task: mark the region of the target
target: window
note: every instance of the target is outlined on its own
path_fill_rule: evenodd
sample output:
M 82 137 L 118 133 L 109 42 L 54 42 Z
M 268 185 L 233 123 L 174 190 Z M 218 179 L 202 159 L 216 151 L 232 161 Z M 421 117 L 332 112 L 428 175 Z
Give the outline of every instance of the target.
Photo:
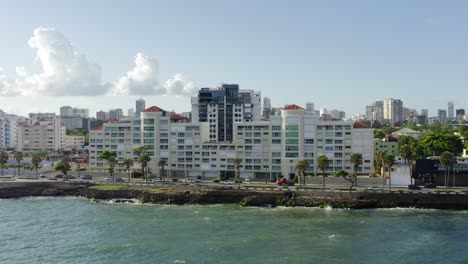
M 145 121 L 142 123 L 147 124 L 154 124 L 154 119 L 146 119 L 142 120 Z
M 314 144 L 314 139 L 304 139 L 304 144 Z
M 274 125 L 276 126 L 272 126 L 272 130 L 275 131 L 281 130 L 281 126 Z
M 299 139 L 286 139 L 286 144 L 299 144 Z

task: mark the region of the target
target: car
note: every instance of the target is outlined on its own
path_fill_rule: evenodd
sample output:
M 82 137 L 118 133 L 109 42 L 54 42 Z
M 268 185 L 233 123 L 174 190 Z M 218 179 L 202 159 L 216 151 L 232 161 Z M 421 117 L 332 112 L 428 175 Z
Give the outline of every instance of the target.
M 424 186 L 424 188 L 437 188 L 437 186 L 435 184 L 431 183 L 426 183 Z
M 153 180 L 156 182 L 162 182 L 163 181 L 161 177 L 158 177 Z
M 226 181 L 222 181 L 219 183 L 229 185 L 233 184 L 234 183 L 229 180 L 224 180 Z
M 252 178 L 248 177 L 244 179 L 244 182 L 247 183 L 251 183 L 251 179 Z
M 199 175 L 195 177 L 197 178 L 196 179 L 202 180 L 200 179 L 203 178 Z
M 63 174 L 58 174 L 54 177 L 57 179 L 62 179 L 64 177 Z
M 145 183 L 155 183 L 155 180 L 153 179 L 147 179 L 146 178 Z
M 46 175 L 43 173 L 41 173 L 40 176 L 40 178 L 46 178 Z
M 69 175 L 68 178 L 71 179 L 76 179 L 78 178 L 74 175 Z
M 115 180 L 115 182 L 124 182 L 124 179 L 119 177 L 116 177 Z
M 91 180 L 92 178 L 92 176 L 90 175 L 85 175 L 81 176 L 81 179 L 87 180 Z
M 412 185 L 408 185 L 408 189 L 411 190 L 421 190 L 421 187 L 417 186 L 418 185 L 410 184 Z
M 200 181 L 199 179 L 193 178 L 186 178 L 188 179 L 184 179 L 183 182 L 188 183 L 199 183 Z
M 105 181 L 113 181 L 113 178 L 111 177 L 107 177 L 106 176 Z
M 376 186 L 370 186 L 366 189 L 368 190 L 383 191 L 384 189 L 382 187 Z

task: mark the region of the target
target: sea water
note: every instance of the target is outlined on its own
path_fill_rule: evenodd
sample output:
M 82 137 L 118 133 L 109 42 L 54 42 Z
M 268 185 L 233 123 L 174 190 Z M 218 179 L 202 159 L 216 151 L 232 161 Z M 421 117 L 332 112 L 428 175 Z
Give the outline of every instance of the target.
M 23 263 L 189 263 L 409 263 L 468 263 L 468 211 L 401 209 L 352 210 L 325 208 L 269 208 L 243 207 L 236 205 L 193 205 L 181 206 L 138 204 L 97 203 L 81 198 L 63 197 L 47 198 L 0 199 L 0 263 L 10 264 Z

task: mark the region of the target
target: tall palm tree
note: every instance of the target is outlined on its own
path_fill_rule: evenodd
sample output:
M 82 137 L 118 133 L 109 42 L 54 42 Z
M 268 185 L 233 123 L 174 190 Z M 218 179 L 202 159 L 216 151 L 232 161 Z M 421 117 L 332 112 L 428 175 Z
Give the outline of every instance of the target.
M 237 176 L 236 176 L 238 183 L 238 188 L 240 188 L 240 169 L 242 161 L 242 159 L 240 158 L 235 158 L 233 161 L 235 168 L 237 172 Z
M 319 170 L 322 170 L 322 187 L 324 190 L 325 186 L 325 171 L 329 166 L 330 161 L 328 159 L 326 156 L 323 155 L 318 158 L 318 162 L 317 166 Z
M 444 151 L 440 156 L 440 162 L 444 167 L 444 175 L 445 191 L 447 191 L 447 186 L 448 170 L 450 166 L 454 163 L 454 159 L 456 162 L 456 158 L 454 154 L 450 152 L 446 151 Z
M 391 191 L 391 167 L 394 165 L 395 159 L 393 155 L 386 155 L 384 158 L 384 162 L 385 166 L 388 170 L 389 182 L 389 191 Z
M 353 153 L 350 158 L 350 161 L 353 167 L 355 180 L 354 185 L 355 186 L 357 187 L 357 175 L 358 167 L 363 164 L 363 159 L 362 154 L 358 153 Z
M 159 169 L 160 167 L 160 173 L 159 171 L 160 176 L 163 180 L 163 185 L 164 183 L 164 175 L 166 163 L 166 160 L 160 160 L 158 163 Z
M 380 151 L 375 154 L 375 160 L 376 168 L 379 167 L 380 169 L 380 174 L 382 178 L 383 183 L 382 184 L 382 188 L 384 187 L 385 183 L 384 170 L 385 172 L 385 165 L 384 161 L 385 161 L 386 152 Z
M 133 165 L 134 164 L 133 159 L 129 158 L 125 158 L 127 159 L 124 159 L 123 163 L 125 166 L 125 168 L 128 173 L 128 181 L 130 184 L 131 176 L 131 169 Z
M 39 152 L 33 152 L 31 158 L 31 162 L 34 169 L 35 170 L 36 178 L 39 179 L 38 176 L 38 169 L 43 159 L 43 155 Z
M 22 161 L 24 156 L 23 152 L 19 151 L 17 151 L 14 153 L 14 157 L 18 164 L 17 167 L 18 165 L 18 176 L 20 176 L 20 169 L 21 161 Z
M 8 162 L 9 156 L 7 152 L 2 150 L 1 152 L 0 150 L 0 158 L 1 172 L 2 177 L 4 174 L 4 168 L 6 163 Z
M 413 150 L 412 145 L 408 144 L 406 144 L 399 147 L 399 153 L 402 158 L 408 166 L 410 177 L 411 183 L 412 181 L 412 170 L 413 154 Z
M 151 157 L 146 153 L 145 153 L 140 156 L 139 161 L 142 167 L 143 177 L 144 180 L 146 180 L 147 166 L 150 161 L 151 161 Z
M 114 180 L 114 176 L 115 166 L 117 162 L 117 154 L 108 150 L 106 150 L 100 154 L 99 158 L 106 160 L 108 164 L 109 168 L 108 167 L 108 172 L 112 178 L 113 182 Z
M 296 165 L 295 170 L 298 172 L 300 185 L 301 187 L 303 182 L 305 186 L 305 172 L 309 166 L 309 164 L 307 160 L 300 160 Z M 301 179 L 302 176 L 302 181 Z

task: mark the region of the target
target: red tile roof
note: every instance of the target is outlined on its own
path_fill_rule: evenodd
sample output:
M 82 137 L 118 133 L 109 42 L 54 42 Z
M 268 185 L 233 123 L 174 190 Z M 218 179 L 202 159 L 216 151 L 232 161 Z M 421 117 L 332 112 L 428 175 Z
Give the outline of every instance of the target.
M 29 126 L 30 125 L 29 121 L 25 121 L 20 123 L 17 125 L 23 127 L 25 126 Z
M 144 112 L 166 112 L 166 111 L 156 106 L 152 106 L 144 110 Z
M 299 106 L 294 104 L 291 105 L 288 105 L 283 108 L 283 110 L 303 110 L 305 109 Z
M 357 122 L 355 123 L 353 128 L 362 129 L 367 129 L 371 128 L 371 127 L 365 124 L 360 122 Z
M 40 122 L 38 121 L 36 121 L 34 125 L 35 126 L 40 126 Z
M 104 130 L 104 126 L 102 125 L 91 129 L 92 130 Z
M 186 117 L 179 114 L 172 114 L 171 116 L 171 120 L 185 120 L 190 119 Z
M 114 118 L 107 120 L 106 123 L 117 123 L 118 121 L 118 119 Z

